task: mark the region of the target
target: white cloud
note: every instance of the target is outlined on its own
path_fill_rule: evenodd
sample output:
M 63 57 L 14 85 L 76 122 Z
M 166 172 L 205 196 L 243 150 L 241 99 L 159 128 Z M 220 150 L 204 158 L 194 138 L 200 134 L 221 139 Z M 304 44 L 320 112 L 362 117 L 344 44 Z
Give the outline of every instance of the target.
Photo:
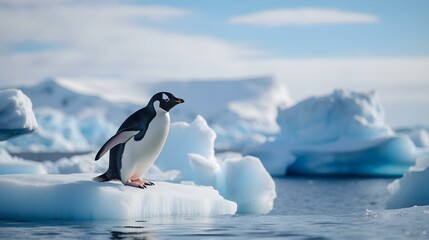
M 56 44 L 64 47 L 44 51 L 1 54 L 0 59 L 1 65 L 10 69 L 2 78 L 17 81 L 26 81 L 26 78 L 42 78 L 46 76 L 57 75 L 95 77 L 101 76 L 120 77 L 136 80 L 140 79 L 151 80 L 174 77 L 171 72 L 191 78 L 191 74 L 208 72 L 212 69 L 220 70 L 218 65 L 222 65 L 222 70 L 226 72 L 232 72 L 228 67 L 228 61 L 233 61 L 237 58 L 254 54 L 253 50 L 230 44 L 221 40 L 202 36 L 190 36 L 183 34 L 161 31 L 146 27 L 141 22 L 135 21 L 136 17 L 145 17 L 158 15 L 161 11 L 172 12 L 170 8 L 166 9 L 160 8 L 110 4 L 102 5 L 56 5 L 52 7 L 47 6 L 31 8 L 19 7 L 4 9 L 0 9 L 0 33 L 8 33 L 0 35 L 0 46 L 9 46 L 19 42 L 40 42 Z M 190 65 L 195 69 L 187 74 Z M 189 12 L 185 10 L 176 10 L 180 12 Z
M 230 18 L 230 23 L 237 24 L 241 24 L 261 26 L 276 26 L 299 25 L 311 25 L 334 24 L 366 23 L 373 23 L 378 22 L 378 17 L 373 15 L 361 13 L 351 12 L 334 9 L 308 8 L 300 8 L 298 9 L 279 9 L 259 12 L 241 16 L 237 16 Z

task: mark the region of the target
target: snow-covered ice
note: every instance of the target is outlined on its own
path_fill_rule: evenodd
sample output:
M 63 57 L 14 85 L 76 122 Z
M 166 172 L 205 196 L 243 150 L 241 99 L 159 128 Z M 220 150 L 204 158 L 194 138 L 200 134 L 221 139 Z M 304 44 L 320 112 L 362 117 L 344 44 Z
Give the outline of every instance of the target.
M 1 141 L 20 135 L 32 132 L 38 127 L 36 119 L 32 110 L 32 102 L 22 91 L 14 89 L 8 89 L 6 90 L 0 90 L 0 141 Z
M 268 171 L 273 175 L 282 175 L 286 173 L 334 175 L 364 175 L 393 176 L 402 175 L 415 161 L 416 155 L 415 146 L 408 136 L 396 134 L 384 121 L 384 112 L 381 106 L 378 96 L 375 92 L 364 93 L 342 90 L 336 90 L 329 95 L 309 98 L 289 108 L 280 111 L 277 120 L 282 130 L 273 141 L 268 141 L 260 146 L 246 150 L 245 153 L 260 157 Z
M 429 153 L 427 156 L 423 156 L 419 158 L 414 166 L 401 178 L 396 180 L 389 184 L 388 189 L 391 194 L 390 198 L 386 204 L 386 209 L 393 209 L 411 207 L 416 205 L 421 206 L 425 205 L 429 205 L 429 190 L 428 186 L 429 180 Z
M 226 200 L 212 187 L 187 185 L 162 182 L 155 182 L 155 186 L 141 189 L 125 186 L 118 182 L 97 183 L 90 180 L 94 174 L 30 175 L 22 174 L 18 175 L 0 175 L 0 191 L 3 195 L 0 199 L 0 217 L 8 219 L 51 219 L 72 220 L 114 220 L 124 219 L 139 220 L 161 216 L 212 216 L 230 214 L 235 214 L 237 206 L 234 202 Z

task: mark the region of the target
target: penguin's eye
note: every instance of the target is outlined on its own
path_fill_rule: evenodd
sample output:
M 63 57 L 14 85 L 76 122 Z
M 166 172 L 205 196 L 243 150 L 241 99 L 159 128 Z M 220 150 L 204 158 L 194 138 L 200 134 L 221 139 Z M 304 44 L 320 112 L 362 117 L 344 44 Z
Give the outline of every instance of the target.
M 162 97 L 165 102 L 169 102 L 170 101 L 169 97 L 165 94 L 163 94 Z

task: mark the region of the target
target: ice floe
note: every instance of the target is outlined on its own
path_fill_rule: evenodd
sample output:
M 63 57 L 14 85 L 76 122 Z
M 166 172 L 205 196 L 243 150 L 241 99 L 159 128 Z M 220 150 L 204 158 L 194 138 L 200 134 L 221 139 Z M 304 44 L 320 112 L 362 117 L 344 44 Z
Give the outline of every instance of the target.
M 391 194 L 390 198 L 386 204 L 386 209 L 393 209 L 410 207 L 415 206 L 429 205 L 429 190 L 428 186 L 429 180 L 429 153 L 428 155 L 419 158 L 416 163 L 402 178 L 396 180 L 389 184 L 388 189 Z
M 0 199 L 0 215 L 2 219 L 17 219 L 21 220 L 42 219 L 83 220 L 116 220 L 120 219 L 141 220 L 155 217 L 170 216 L 212 216 L 230 214 L 235 214 L 237 207 L 236 203 L 226 200 L 212 187 L 188 185 L 163 182 L 155 182 L 156 185 L 145 189 L 141 189 L 125 186 L 118 182 L 111 182 L 101 183 L 90 181 L 94 174 L 63 174 L 59 175 L 51 174 L 42 175 L 32 174 L 21 174 L 17 175 L 0 175 L 0 191 L 3 195 Z
M 377 94 L 373 92 L 365 93 L 342 90 L 336 90 L 329 95 L 309 98 L 279 112 L 278 121 L 281 131 L 274 139 L 254 148 L 247 149 L 245 153 L 257 156 L 262 160 L 265 166 L 272 175 L 283 175 L 287 173 L 298 174 L 343 175 L 401 176 L 415 161 L 416 157 L 415 146 L 408 136 L 396 134 L 384 121 L 384 113 Z

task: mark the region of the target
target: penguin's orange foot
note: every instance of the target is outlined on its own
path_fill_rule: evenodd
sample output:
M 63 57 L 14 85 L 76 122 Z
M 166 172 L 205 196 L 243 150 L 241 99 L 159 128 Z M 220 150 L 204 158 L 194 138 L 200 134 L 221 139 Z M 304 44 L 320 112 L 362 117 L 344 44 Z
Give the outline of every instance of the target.
M 138 178 L 134 178 L 136 179 L 129 179 L 126 185 L 128 185 L 141 188 L 146 188 L 146 186 L 153 186 L 154 184 L 153 182 L 142 180 L 144 179 Z
M 146 186 L 147 185 L 151 186 L 155 185 L 153 182 L 142 180 Z
M 144 182 L 139 178 L 137 179 L 129 179 L 125 185 L 131 186 L 144 189 L 145 187 L 146 189 L 146 186 Z

